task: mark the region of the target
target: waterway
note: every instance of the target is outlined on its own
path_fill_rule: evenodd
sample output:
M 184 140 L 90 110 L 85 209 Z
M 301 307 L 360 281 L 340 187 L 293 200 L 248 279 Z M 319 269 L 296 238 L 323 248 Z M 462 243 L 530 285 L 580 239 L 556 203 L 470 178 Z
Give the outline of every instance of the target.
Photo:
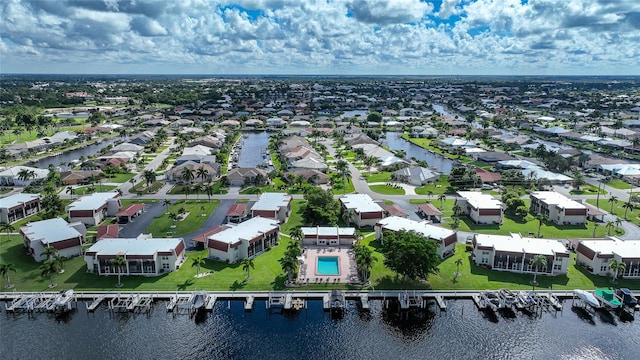
M 269 136 L 273 133 L 265 131 L 257 132 L 254 131 L 250 132 L 242 132 L 241 145 L 241 150 L 238 159 L 238 166 L 243 168 L 248 167 L 255 167 L 263 163 L 265 151 L 268 148 Z
M 256 301 L 253 312 L 245 312 L 241 301 L 219 301 L 213 312 L 194 318 L 166 313 L 163 302 L 157 303 L 150 314 L 111 313 L 104 307 L 93 313 L 78 310 L 62 318 L 47 314 L 0 314 L 0 359 L 87 359 L 91 358 L 118 359 L 144 358 L 167 359 L 426 359 L 636 359 L 640 348 L 640 324 L 636 321 L 624 322 L 608 312 L 599 312 L 592 315 L 572 308 L 570 300 L 565 300 L 563 312 L 544 313 L 539 317 L 518 312 L 491 314 L 478 311 L 470 300 L 447 301 L 448 311 L 442 312 L 434 309 L 411 316 L 410 320 L 402 320 L 398 312 L 384 309 L 381 301 L 371 301 L 371 311 L 359 310 L 354 302 L 349 302 L 344 318 L 336 320 L 323 311 L 321 301 L 309 301 L 309 308 L 293 315 L 267 313 L 264 301 Z
M 117 136 L 107 139 L 106 139 L 99 143 L 90 145 L 89 146 L 65 152 L 59 155 L 41 159 L 33 163 L 27 164 L 29 166 L 46 169 L 51 164 L 57 167 L 62 163 L 67 163 L 78 159 L 82 156 L 88 157 L 97 153 L 103 148 L 118 141 L 123 141 L 123 138 Z
M 382 139 L 383 144 L 395 151 L 404 150 L 408 158 L 414 157 L 417 159 L 426 161 L 429 166 L 444 174 L 448 175 L 451 171 L 452 167 L 454 167 L 454 161 L 451 160 L 440 155 L 429 151 L 402 138 L 402 132 L 395 132 L 387 131 L 384 139 Z

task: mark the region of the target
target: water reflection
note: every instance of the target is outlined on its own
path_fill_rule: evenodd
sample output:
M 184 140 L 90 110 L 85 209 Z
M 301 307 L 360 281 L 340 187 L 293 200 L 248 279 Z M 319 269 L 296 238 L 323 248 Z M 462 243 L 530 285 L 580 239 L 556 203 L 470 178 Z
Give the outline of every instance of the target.
M 402 132 L 394 132 L 388 131 L 384 139 L 381 139 L 382 143 L 387 146 L 392 150 L 396 151 L 401 150 L 405 151 L 407 158 L 414 158 L 426 161 L 429 166 L 446 175 L 450 173 L 454 163 L 453 161 L 438 154 L 433 153 L 422 148 L 402 138 Z

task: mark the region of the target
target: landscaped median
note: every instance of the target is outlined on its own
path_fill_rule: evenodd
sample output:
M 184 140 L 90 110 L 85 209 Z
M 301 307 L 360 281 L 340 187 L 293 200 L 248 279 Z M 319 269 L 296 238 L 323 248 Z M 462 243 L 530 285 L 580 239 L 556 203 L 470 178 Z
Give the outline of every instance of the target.
M 161 237 L 174 236 L 178 237 L 182 235 L 191 233 L 199 229 L 213 212 L 220 202 L 219 200 L 199 200 L 189 200 L 185 202 L 184 200 L 179 200 L 170 205 L 164 205 L 166 208 L 162 215 L 154 220 L 147 228 L 147 233 L 150 233 L 157 237 Z M 170 214 L 174 214 L 176 217 Z

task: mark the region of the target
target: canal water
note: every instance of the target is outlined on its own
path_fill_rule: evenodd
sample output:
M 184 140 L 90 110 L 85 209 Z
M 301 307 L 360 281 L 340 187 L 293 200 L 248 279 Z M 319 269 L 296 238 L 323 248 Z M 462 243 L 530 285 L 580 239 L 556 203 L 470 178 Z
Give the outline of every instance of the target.
M 636 359 L 640 348 L 640 324 L 636 321 L 623 322 L 616 315 L 606 312 L 591 315 L 583 310 L 571 308 L 571 300 L 564 302 L 564 310 L 556 313 L 543 313 L 541 317 L 515 312 L 491 314 L 478 311 L 470 300 L 447 301 L 448 311 L 441 312 L 432 305 L 429 311 L 411 314 L 409 318 L 401 317 L 399 312 L 384 309 L 381 301 L 371 301 L 371 311 L 359 310 L 354 302 L 349 302 L 343 319 L 332 319 L 329 313 L 323 312 L 321 301 L 310 301 L 308 307 L 295 314 L 268 314 L 264 301 L 256 301 L 253 312 L 245 312 L 241 301 L 219 301 L 213 312 L 192 318 L 186 315 L 172 315 L 164 310 L 164 302 L 157 303 L 149 314 L 111 313 L 104 307 L 92 314 L 80 309 L 62 318 L 47 314 L 0 314 L 0 359 L 87 359 L 91 358 L 112 359 L 152 358 L 159 359 L 470 359 Z
M 267 150 L 269 141 L 269 136 L 273 133 L 265 131 L 256 132 L 252 131 L 250 132 L 243 132 L 240 140 L 241 142 L 241 148 L 238 159 L 238 166 L 242 168 L 249 167 L 255 167 L 263 163 L 265 159 L 269 160 L 268 156 L 265 158 L 265 151 Z
M 387 131 L 384 139 L 382 139 L 383 144 L 395 151 L 404 150 L 407 155 L 407 158 L 415 157 L 417 159 L 426 161 L 429 166 L 434 168 L 443 174 L 448 175 L 454 165 L 453 161 L 438 154 L 431 152 L 408 141 L 402 138 L 402 132 L 395 132 Z
M 80 148 L 70 151 L 68 151 L 62 154 L 42 159 L 27 165 L 29 166 L 46 169 L 51 164 L 58 167 L 62 162 L 67 163 L 78 159 L 82 156 L 88 157 L 89 156 L 94 155 L 103 148 L 118 141 L 122 141 L 127 140 L 117 136 L 112 138 L 106 139 L 99 143 L 90 145 L 86 147 Z

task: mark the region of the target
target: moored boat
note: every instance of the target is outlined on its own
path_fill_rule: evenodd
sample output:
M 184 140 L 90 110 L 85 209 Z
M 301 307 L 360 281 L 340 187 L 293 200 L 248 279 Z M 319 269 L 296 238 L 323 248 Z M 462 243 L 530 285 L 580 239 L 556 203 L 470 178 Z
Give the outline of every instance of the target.
M 193 309 L 198 310 L 204 308 L 206 298 L 206 294 L 207 295 L 205 291 L 198 291 L 193 295 L 191 303 Z
M 615 294 L 613 290 L 607 289 L 602 289 L 596 288 L 593 295 L 605 305 L 613 309 L 618 308 L 622 306 L 622 299 Z
M 504 306 L 509 307 L 514 306 L 517 300 L 517 299 L 516 295 L 510 290 L 505 288 L 499 290 L 499 295 L 502 300 L 503 300 Z
M 520 305 L 524 307 L 528 307 L 532 306 L 536 304 L 536 302 L 533 296 L 531 296 L 528 292 L 524 291 L 520 291 L 518 294 L 517 298 Z
M 481 293 L 481 295 L 482 300 L 483 300 L 485 305 L 495 311 L 504 307 L 504 303 L 502 299 L 500 297 L 497 292 L 487 290 Z
M 626 288 L 622 288 L 617 290 L 617 294 L 622 300 L 623 305 L 633 308 L 635 308 L 638 304 L 638 302 L 636 296 L 628 289 Z
M 587 304 L 595 308 L 600 308 L 601 306 L 599 300 L 591 293 L 587 291 L 575 289 L 574 292 L 575 295 L 582 300 Z

